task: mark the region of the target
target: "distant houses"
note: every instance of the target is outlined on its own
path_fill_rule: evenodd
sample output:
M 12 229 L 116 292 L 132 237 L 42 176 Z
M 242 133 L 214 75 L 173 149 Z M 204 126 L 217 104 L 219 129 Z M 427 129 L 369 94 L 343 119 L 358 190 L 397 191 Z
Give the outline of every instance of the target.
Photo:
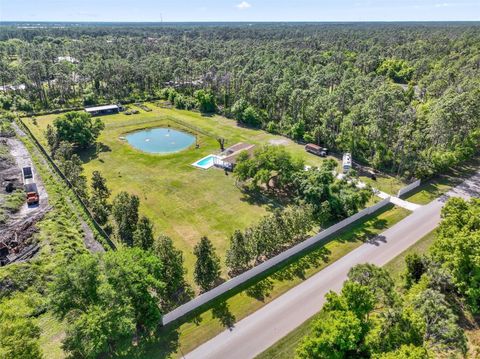
M 65 61 L 67 62 L 74 63 L 74 64 L 79 62 L 76 58 L 69 56 L 61 56 L 57 57 L 57 62 Z
M 24 84 L 20 84 L 18 85 L 6 85 L 0 86 L 0 92 L 17 91 L 24 90 L 26 89 L 26 85 Z

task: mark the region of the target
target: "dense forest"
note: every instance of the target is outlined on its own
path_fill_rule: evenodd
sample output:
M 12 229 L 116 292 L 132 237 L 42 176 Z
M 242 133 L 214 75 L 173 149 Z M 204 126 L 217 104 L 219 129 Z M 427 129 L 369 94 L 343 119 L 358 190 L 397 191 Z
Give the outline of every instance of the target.
M 193 297 L 196 289 L 187 281 L 183 253 L 170 237 L 154 232 L 154 222 L 139 212 L 140 197 L 123 191 L 113 196 L 106 179 L 96 170 L 87 181 L 77 149 L 94 148 L 105 123 L 77 109 L 98 104 L 154 101 L 180 109 L 221 114 L 238 123 L 291 137 L 295 141 L 316 143 L 336 152 L 350 151 L 357 162 L 406 178 L 432 176 L 479 153 L 480 144 L 480 25 L 455 23 L 408 24 L 250 24 L 104 25 L 0 26 L 0 132 L 14 136 L 12 120 L 17 114 L 35 115 L 50 112 L 62 112 L 44 132 L 50 153 L 97 223 L 120 243 L 118 250 L 90 254 L 85 247 L 83 222 L 64 187 L 50 171 L 39 165 L 52 208 L 39 225 L 37 237 L 46 244 L 35 260 L 4 267 L 0 273 L 0 358 L 48 358 L 45 328 L 60 326 L 61 338 L 55 338 L 61 354 L 72 358 L 139 357 L 147 344 L 164 335 L 167 342 L 178 340 L 177 328 L 166 334 L 157 327 L 163 315 Z M 341 294 L 330 293 L 318 320 L 296 350 L 298 358 L 420 358 L 464 356 L 469 347 L 462 323 L 479 315 L 480 201 L 453 199 L 446 204 L 434 244 L 428 254 L 408 256 L 400 287 L 385 270 L 366 264 L 353 268 Z M 341 181 L 332 174 L 337 162 L 326 159 L 321 167 L 305 172 L 305 163 L 278 146 L 262 146 L 251 156 L 241 155 L 233 174 L 239 187 L 280 199 L 288 198 L 292 206 L 274 211 L 249 227 L 231 234 L 225 260 L 231 278 L 307 238 L 315 224 L 322 227 L 358 212 L 371 198 L 370 188 L 357 190 L 353 171 Z M 194 282 L 203 293 L 222 282 L 220 259 L 210 239 L 204 235 L 194 247 Z M 14 160 L 0 147 L 0 160 Z M 42 163 L 38 152 L 32 151 L 36 166 Z M 225 304 L 222 316 L 230 313 Z M 34 148 L 25 138 L 26 147 Z
M 223 114 L 247 125 L 260 127 L 301 141 L 317 143 L 338 151 L 351 151 L 355 160 L 406 178 L 427 177 L 471 157 L 478 149 L 480 133 L 480 26 L 476 24 L 448 23 L 450 24 L 236 24 L 129 26 L 57 26 L 53 27 L 3 26 L 0 32 L 0 81 L 3 85 L 0 104 L 3 109 L 33 112 L 115 102 L 128 102 L 159 98 L 167 99 L 176 107 Z

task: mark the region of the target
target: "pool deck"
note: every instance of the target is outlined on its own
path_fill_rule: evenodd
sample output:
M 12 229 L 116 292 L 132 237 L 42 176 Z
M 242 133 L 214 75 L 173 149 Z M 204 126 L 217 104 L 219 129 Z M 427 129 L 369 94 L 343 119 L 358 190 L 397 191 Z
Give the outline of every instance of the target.
M 192 164 L 192 166 L 203 169 L 208 169 L 214 166 L 214 163 L 213 158 L 215 158 L 218 156 L 211 154 L 206 156 Z M 203 161 L 211 157 L 212 157 L 212 161 L 209 161 L 207 164 L 203 165 L 199 164 Z

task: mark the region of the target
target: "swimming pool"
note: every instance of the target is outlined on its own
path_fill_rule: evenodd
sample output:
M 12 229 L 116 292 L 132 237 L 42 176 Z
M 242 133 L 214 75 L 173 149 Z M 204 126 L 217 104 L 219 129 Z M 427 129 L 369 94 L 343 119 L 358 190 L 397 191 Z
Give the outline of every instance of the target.
M 187 133 L 169 128 L 154 128 L 135 132 L 126 135 L 125 138 L 128 143 L 134 147 L 144 152 L 157 154 L 164 153 L 172 153 L 177 152 L 189 147 L 195 143 L 195 136 Z
M 213 155 L 209 155 L 205 157 L 192 164 L 193 166 L 204 169 L 207 169 L 213 166 L 214 165 L 214 161 L 217 156 Z

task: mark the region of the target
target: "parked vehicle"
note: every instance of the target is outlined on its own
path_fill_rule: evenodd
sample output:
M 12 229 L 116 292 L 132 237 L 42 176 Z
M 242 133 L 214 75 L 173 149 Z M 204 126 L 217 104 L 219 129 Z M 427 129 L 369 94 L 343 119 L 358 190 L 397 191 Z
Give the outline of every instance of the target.
M 324 148 L 314 144 L 308 144 L 304 147 L 306 151 L 321 157 L 326 157 L 328 154 L 328 149 L 326 148 Z
M 37 187 L 35 183 L 27 183 L 29 184 L 25 184 L 24 188 L 25 188 L 27 203 L 29 205 L 38 204 L 39 202 L 39 196 Z
M 33 181 L 33 172 L 31 167 L 23 167 L 22 170 L 23 180 L 24 184 L 28 183 Z
M 343 172 L 346 173 L 352 168 L 352 161 L 351 154 L 349 153 L 344 153 L 343 155 L 343 159 L 342 164 Z

